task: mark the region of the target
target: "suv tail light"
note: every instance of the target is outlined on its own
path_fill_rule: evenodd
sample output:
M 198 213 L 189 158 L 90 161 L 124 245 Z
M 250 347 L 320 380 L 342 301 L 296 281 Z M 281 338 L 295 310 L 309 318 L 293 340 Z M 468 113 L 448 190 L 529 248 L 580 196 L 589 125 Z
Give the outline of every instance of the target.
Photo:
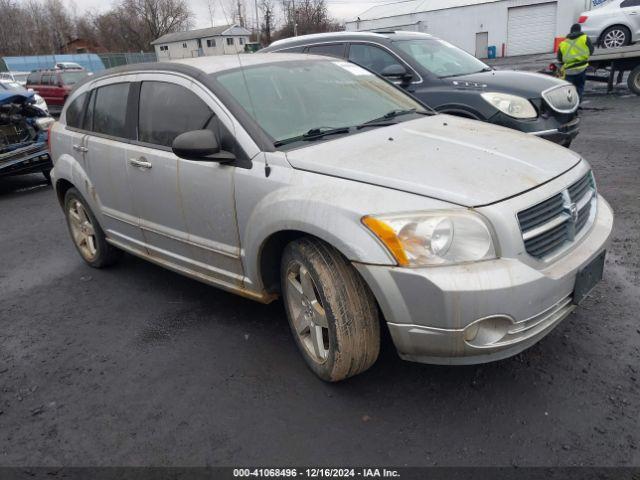
M 588 16 L 586 16 L 582 15 L 584 16 L 580 16 L 578 20 L 578 23 L 583 24 L 588 20 Z

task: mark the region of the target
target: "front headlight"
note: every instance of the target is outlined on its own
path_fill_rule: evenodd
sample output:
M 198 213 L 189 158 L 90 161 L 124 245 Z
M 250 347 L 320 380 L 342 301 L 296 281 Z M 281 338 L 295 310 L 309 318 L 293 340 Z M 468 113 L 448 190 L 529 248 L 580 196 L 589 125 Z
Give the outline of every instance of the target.
M 537 118 L 537 113 L 530 101 L 523 97 L 503 93 L 493 92 L 488 92 L 481 95 L 483 99 L 502 112 L 512 117 L 520 119 L 530 119 Z
M 479 215 L 471 212 L 443 211 L 379 216 L 365 216 L 362 220 L 363 224 L 376 235 L 392 254 L 400 266 L 409 267 L 448 265 L 492 259 L 496 258 L 496 250 L 490 228 L 485 220 Z
M 43 117 L 35 120 L 35 123 L 40 130 L 45 131 L 49 129 L 55 122 L 54 118 L 48 117 Z

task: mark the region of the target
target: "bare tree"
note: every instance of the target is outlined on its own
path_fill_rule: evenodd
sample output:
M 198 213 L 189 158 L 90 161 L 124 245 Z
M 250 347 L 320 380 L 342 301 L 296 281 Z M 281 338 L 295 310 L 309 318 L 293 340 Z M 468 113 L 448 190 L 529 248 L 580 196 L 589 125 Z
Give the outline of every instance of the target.
M 284 19 L 284 26 L 272 35 L 274 39 L 285 38 L 295 35 L 301 35 L 334 31 L 337 31 L 341 29 L 340 25 L 329 15 L 327 5 L 325 0 L 281 0 Z
M 262 24 L 261 26 L 262 38 L 257 40 L 265 45 L 269 45 L 271 42 L 272 33 L 274 29 L 274 5 L 273 0 L 260 0 L 259 6 L 260 12 L 262 16 Z

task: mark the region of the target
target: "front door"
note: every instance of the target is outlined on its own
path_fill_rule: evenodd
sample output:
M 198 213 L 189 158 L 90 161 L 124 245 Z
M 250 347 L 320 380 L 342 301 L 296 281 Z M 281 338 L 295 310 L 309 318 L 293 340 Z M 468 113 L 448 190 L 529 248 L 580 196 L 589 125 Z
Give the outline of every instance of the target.
M 183 132 L 215 127 L 221 121 L 231 122 L 210 94 L 192 81 L 172 75 L 151 75 L 139 74 L 138 139 L 127 150 L 127 169 L 135 206 L 149 254 L 178 268 L 213 278 L 218 282 L 237 287 L 242 280 L 239 242 L 235 212 L 234 179 L 235 167 L 212 162 L 183 160 L 174 155 L 171 148 L 174 139 Z

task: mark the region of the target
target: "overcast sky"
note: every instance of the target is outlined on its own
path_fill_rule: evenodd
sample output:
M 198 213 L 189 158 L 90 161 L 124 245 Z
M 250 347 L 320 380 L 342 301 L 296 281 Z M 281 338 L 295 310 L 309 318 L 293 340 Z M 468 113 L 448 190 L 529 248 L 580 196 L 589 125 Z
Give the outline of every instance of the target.
M 346 20 L 354 18 L 372 5 L 383 3 L 388 3 L 395 0 L 326 0 L 331 14 L 334 18 L 342 23 Z M 197 29 L 211 26 L 211 17 L 209 13 L 208 0 L 186 0 L 194 14 Z M 63 0 L 76 11 L 82 13 L 88 10 L 99 12 L 107 9 L 112 2 L 108 0 Z M 223 12 L 222 5 L 229 5 L 228 0 L 211 0 L 214 10 L 214 23 L 217 25 L 222 25 L 227 23 Z M 247 15 L 251 21 L 254 17 L 254 0 L 244 0 L 247 10 Z M 273 3 L 278 4 L 277 0 Z

